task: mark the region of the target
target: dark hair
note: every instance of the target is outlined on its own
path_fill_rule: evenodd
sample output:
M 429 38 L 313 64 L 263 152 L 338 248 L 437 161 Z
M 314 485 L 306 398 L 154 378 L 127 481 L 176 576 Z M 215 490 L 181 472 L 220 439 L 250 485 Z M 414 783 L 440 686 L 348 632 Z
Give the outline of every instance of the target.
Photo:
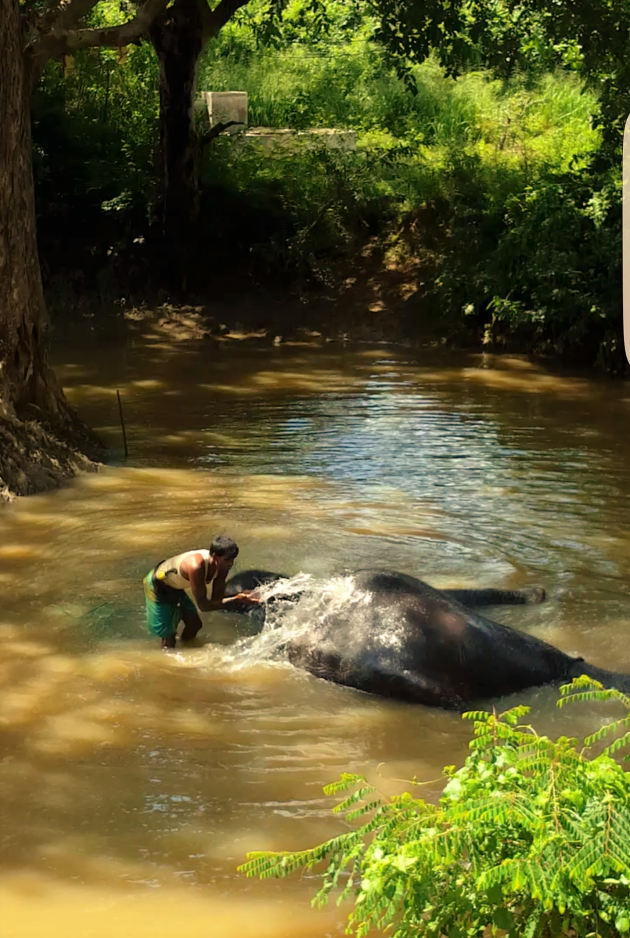
M 210 553 L 220 557 L 224 557 L 227 559 L 235 559 L 239 553 L 239 549 L 236 543 L 229 537 L 225 535 L 215 536 L 212 542 L 210 549 Z

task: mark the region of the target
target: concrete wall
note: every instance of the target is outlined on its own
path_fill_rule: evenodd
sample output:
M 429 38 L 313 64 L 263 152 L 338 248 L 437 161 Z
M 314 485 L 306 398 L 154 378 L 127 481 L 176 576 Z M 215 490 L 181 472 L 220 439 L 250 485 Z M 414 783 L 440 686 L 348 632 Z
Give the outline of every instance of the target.
M 230 121 L 238 121 L 241 125 L 228 128 L 225 133 L 242 133 L 248 126 L 248 97 L 247 92 L 229 91 L 231 92 L 204 92 L 202 95 L 205 100 L 208 111 L 210 126 L 212 127 L 219 123 L 226 123 Z
M 307 131 L 297 132 L 290 129 L 258 127 L 248 129 L 248 97 L 247 92 L 228 91 L 230 92 L 202 92 L 201 97 L 201 105 L 207 107 L 211 128 L 220 123 L 227 123 L 231 121 L 239 121 L 238 125 L 228 128 L 225 133 L 238 135 L 248 143 L 257 143 L 270 152 L 279 148 L 287 148 L 299 146 L 313 148 L 322 144 L 332 149 L 347 150 L 355 150 L 357 135 L 355 131 L 320 128 Z
M 322 128 L 298 132 L 287 129 L 259 128 L 253 128 L 244 134 L 245 141 L 259 144 L 269 151 L 280 148 L 300 147 L 314 148 L 323 144 L 329 148 L 348 151 L 356 149 L 357 133 L 353 131 Z

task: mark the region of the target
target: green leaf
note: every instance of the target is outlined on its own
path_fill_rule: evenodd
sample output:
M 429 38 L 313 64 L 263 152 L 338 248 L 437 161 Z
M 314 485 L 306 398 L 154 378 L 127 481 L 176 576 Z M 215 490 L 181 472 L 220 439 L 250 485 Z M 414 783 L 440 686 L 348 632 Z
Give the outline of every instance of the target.
M 445 773 L 447 780 L 438 806 L 406 793 L 385 803 L 365 799 L 373 790 L 358 776 L 345 776 L 330 789 L 332 795 L 348 785 L 356 788 L 341 806 L 361 825 L 317 847 L 299 853 L 250 855 L 242 870 L 248 875 L 281 876 L 300 869 L 312 870 L 322 859 L 328 862 L 316 900 L 322 905 L 336 888 L 342 898 L 355 900 L 348 927 L 364 938 L 396 921 L 396 938 L 439 938 L 443 936 L 477 937 L 489 926 L 520 938 L 541 938 L 574 930 L 583 923 L 615 924 L 615 934 L 627 936 L 630 929 L 630 776 L 610 754 L 588 758 L 581 743 L 565 735 L 552 739 L 524 731 L 493 713 L 474 713 L 474 732 L 479 748 L 472 748 L 462 768 Z M 520 719 L 523 713 L 515 707 L 507 712 Z
M 512 912 L 505 908 L 499 908 L 494 911 L 492 919 L 495 926 L 501 929 L 508 931 L 510 930 L 514 922 L 514 916 Z

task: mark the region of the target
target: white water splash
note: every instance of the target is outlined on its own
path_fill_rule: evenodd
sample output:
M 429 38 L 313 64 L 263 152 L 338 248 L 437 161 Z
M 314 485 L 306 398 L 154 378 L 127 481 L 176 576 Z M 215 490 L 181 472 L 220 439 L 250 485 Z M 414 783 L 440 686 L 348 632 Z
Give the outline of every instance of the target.
M 310 574 L 300 573 L 293 577 L 289 578 L 282 578 L 256 588 L 255 592 L 262 603 L 267 603 L 270 599 L 281 596 L 283 597 L 292 598 L 301 593 L 311 584 L 312 578 Z
M 239 670 L 264 661 L 283 659 L 283 647 L 290 641 L 326 627 L 328 618 L 338 615 L 350 606 L 367 605 L 371 602 L 371 593 L 356 589 L 353 576 L 335 577 L 328 580 L 314 580 L 309 574 L 299 574 L 294 577 L 257 588 L 256 592 L 265 606 L 266 617 L 264 627 L 260 634 L 240 640 L 228 648 L 222 648 L 219 654 L 221 665 L 231 670 Z M 216 666 L 218 649 L 213 648 L 213 666 Z

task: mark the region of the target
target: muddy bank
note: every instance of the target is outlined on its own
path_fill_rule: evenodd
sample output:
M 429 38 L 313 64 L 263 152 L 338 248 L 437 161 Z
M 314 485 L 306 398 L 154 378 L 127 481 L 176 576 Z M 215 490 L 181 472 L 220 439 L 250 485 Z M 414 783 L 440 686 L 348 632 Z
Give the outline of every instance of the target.
M 103 456 L 104 452 L 97 443 L 83 437 L 82 433 L 70 431 L 65 442 L 38 421 L 0 415 L 0 503 L 13 501 L 16 497 L 33 494 L 62 486 L 81 472 L 97 472 L 102 464 L 98 458 Z
M 94 297 L 76 298 L 62 310 L 51 309 L 53 332 L 58 339 L 71 339 L 79 330 L 118 340 L 156 338 L 175 346 L 183 342 L 202 342 L 218 347 L 247 339 L 277 345 L 287 341 L 317 343 L 369 341 L 419 346 L 428 344 L 445 345 L 450 341 L 446 324 L 423 312 L 409 285 L 395 278 L 387 282 L 364 271 L 360 277 L 350 277 L 335 290 L 303 291 L 296 289 L 290 291 L 254 290 L 235 292 L 233 286 L 217 287 L 212 297 L 192 296 L 183 300 L 159 294 L 154 296 L 121 298 L 99 304 Z M 459 330 L 462 347 L 476 342 Z
M 536 340 L 526 331 L 509 330 L 501 323 L 487 323 L 483 317 L 454 318 L 438 314 L 426 296 L 427 259 L 422 252 L 412 255 L 400 249 L 387 251 L 378 245 L 369 245 L 355 263 L 340 265 L 328 285 L 286 285 L 283 289 L 252 284 L 244 275 L 240 281 L 227 274 L 215 278 L 211 296 L 192 293 L 178 297 L 159 290 L 152 294 L 102 297 L 93 293 L 79 294 L 69 291 L 60 304 L 58 295 L 48 297 L 53 331 L 59 338 L 71 338 L 78 328 L 109 338 L 159 338 L 168 343 L 199 341 L 217 347 L 245 339 L 274 345 L 305 340 L 311 344 L 337 342 L 371 342 L 401 345 L 411 348 L 433 347 L 473 352 L 518 354 L 555 365 L 565 364 L 561 348 L 551 341 Z M 620 373 L 623 368 L 595 368 Z M 593 364 L 577 361 L 578 366 Z

